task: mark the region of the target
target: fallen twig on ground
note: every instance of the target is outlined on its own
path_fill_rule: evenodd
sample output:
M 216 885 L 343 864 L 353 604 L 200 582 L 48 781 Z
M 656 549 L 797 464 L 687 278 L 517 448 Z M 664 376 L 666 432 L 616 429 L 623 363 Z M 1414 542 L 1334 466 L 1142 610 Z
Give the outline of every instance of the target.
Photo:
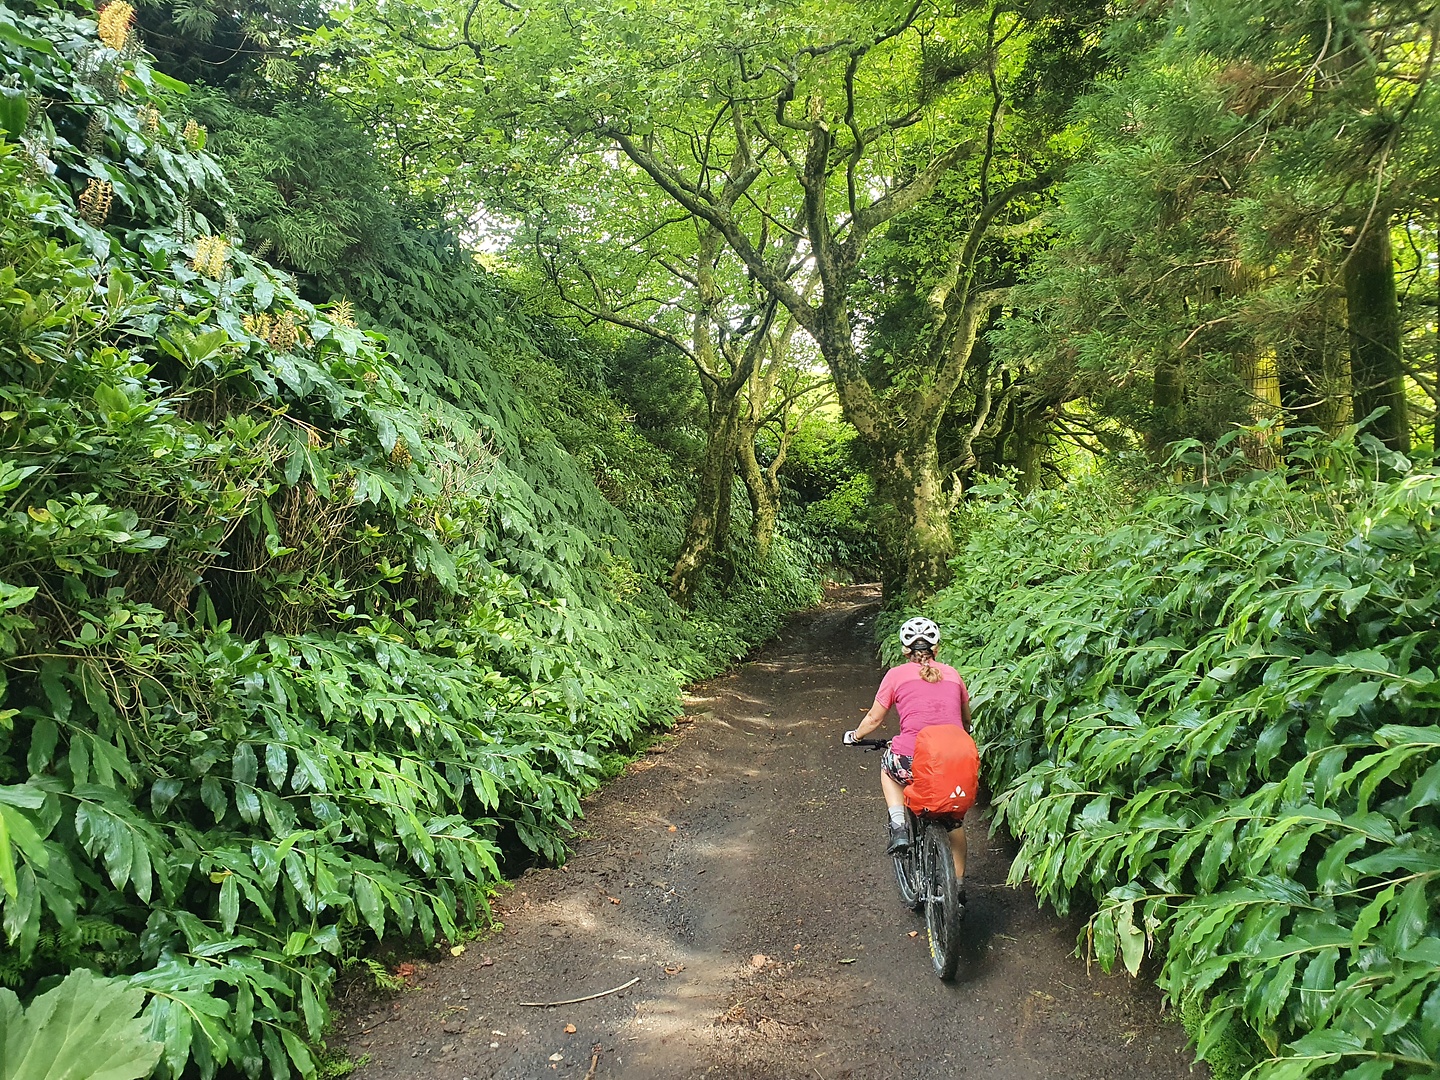
M 524 1007 L 554 1007 L 575 1004 L 606 996 L 629 988 L 639 982 L 641 978 L 637 976 L 628 982 L 604 991 L 571 999 L 549 1002 L 521 1002 L 517 1005 Z

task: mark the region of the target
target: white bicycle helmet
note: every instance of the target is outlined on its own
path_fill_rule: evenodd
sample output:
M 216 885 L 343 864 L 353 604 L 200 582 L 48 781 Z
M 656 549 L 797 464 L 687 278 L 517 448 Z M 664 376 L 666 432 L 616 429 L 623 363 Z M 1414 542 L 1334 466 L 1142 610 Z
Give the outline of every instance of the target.
M 939 628 L 932 620 L 924 617 L 917 617 L 909 620 L 900 627 L 898 634 L 900 642 L 904 648 L 909 649 L 917 647 L 933 649 L 939 643 L 941 635 Z

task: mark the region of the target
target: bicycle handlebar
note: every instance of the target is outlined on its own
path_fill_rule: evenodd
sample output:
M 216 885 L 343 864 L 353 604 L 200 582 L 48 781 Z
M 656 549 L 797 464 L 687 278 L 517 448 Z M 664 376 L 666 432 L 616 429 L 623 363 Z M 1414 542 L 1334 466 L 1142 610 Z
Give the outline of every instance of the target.
M 883 749 L 889 747 L 890 739 L 865 739 L 845 738 L 845 745 L 860 747 L 868 750 Z M 850 736 L 849 731 L 845 735 Z

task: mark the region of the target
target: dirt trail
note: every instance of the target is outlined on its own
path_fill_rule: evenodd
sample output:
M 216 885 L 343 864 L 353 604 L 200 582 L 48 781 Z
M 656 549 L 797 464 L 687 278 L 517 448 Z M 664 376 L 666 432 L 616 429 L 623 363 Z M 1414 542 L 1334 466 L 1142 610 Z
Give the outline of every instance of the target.
M 1179 1025 L 1162 1021 L 1155 990 L 1122 975 L 1107 977 L 1071 956 L 1078 925 L 1038 911 L 1031 893 L 1004 886 L 1009 855 L 972 810 L 966 957 L 955 985 L 938 983 L 931 971 L 921 920 L 901 906 L 883 850 L 877 755 L 841 748 L 839 738 L 869 704 L 880 676 L 868 635 L 879 597 L 872 588 L 834 590 L 825 606 L 800 616 L 760 658 L 697 689 L 675 738 L 591 799 L 568 865 L 526 874 L 502 905 L 503 932 L 442 963 L 420 966 L 418 988 L 391 1001 L 361 1004 L 342 1020 L 342 1043 L 353 1057 L 369 1056 L 357 1080 L 434 1077 L 438 1080 L 739 1077 L 776 1080 L 811 1078 L 1154 1080 L 1195 1076 Z M 559 1008 L 520 1007 L 597 993 L 638 978 L 625 992 Z

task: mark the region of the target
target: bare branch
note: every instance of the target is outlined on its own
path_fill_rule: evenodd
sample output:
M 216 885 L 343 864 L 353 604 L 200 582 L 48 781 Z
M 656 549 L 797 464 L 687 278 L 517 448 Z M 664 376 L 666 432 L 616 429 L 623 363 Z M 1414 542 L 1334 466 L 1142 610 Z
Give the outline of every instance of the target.
M 588 268 L 579 262 L 578 268 L 590 287 L 595 300 L 589 304 L 568 290 L 559 267 L 557 253 L 553 250 L 547 251 L 537 237 L 536 252 L 542 267 L 563 302 L 592 318 L 641 333 L 672 346 L 694 363 L 702 375 L 706 374 L 704 367 L 690 346 L 670 331 L 618 311 L 606 300 L 603 289 Z
M 944 174 L 973 152 L 977 144 L 975 139 L 955 147 L 931 163 L 928 167 L 905 184 L 893 189 L 857 213 L 852 224 L 851 242 L 864 237 L 875 228 L 917 205 L 932 193 Z
M 1042 175 L 1012 184 L 991 198 L 972 224 L 960 246 L 959 253 L 944 277 L 933 288 L 928 299 L 936 320 L 942 329 L 968 302 L 974 264 L 981 243 L 989 232 L 995 219 L 1016 197 L 1041 191 L 1051 183 L 1051 178 Z M 932 360 L 938 363 L 938 358 L 948 346 L 944 334 L 938 334 L 932 352 Z

